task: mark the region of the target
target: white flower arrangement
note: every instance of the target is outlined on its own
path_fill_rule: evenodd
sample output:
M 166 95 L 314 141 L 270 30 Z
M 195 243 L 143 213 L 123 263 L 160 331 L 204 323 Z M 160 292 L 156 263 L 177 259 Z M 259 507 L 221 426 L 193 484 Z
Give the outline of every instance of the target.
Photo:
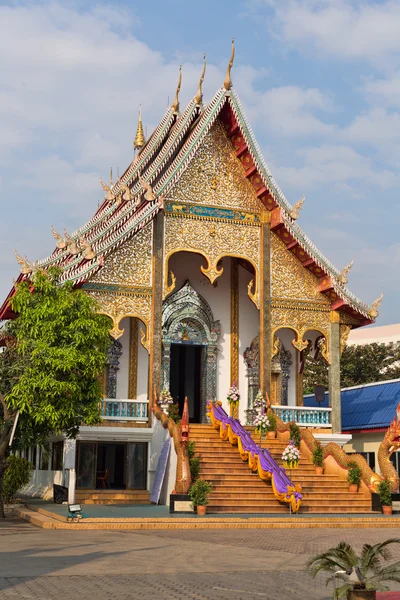
M 253 402 L 253 407 L 259 411 L 257 412 L 262 412 L 265 410 L 266 406 L 266 401 L 264 398 L 261 390 L 259 390 Z
M 284 463 L 286 468 L 297 468 L 300 458 L 300 452 L 291 439 L 288 445 L 284 450 L 282 455 L 282 459 Z
M 227 400 L 230 405 L 236 405 L 239 403 L 240 397 L 239 389 L 237 388 L 236 384 L 233 384 L 231 388 L 229 389 L 227 397 Z
M 259 413 L 254 419 L 253 424 L 256 428 L 255 429 L 255 433 L 262 435 L 264 435 L 270 425 L 270 423 L 267 415 L 265 414 L 261 414 Z
M 173 404 L 173 399 L 168 389 L 162 389 L 160 393 L 160 397 L 158 403 L 160 407 L 165 414 L 168 414 L 168 409 L 171 404 Z

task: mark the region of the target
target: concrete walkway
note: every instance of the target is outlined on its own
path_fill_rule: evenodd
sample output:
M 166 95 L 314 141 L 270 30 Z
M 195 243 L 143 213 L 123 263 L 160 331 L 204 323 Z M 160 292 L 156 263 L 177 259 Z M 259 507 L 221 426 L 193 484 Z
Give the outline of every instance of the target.
M 392 536 L 400 536 L 400 530 L 387 532 L 377 529 L 362 530 L 302 529 L 191 530 L 135 531 L 60 531 L 40 529 L 14 518 L 0 523 L 0 600 L 24 599 L 29 600 L 151 600 L 179 600 L 277 600 L 330 600 L 332 588 L 325 588 L 324 576 L 312 581 L 304 567 L 309 556 L 328 549 L 344 539 L 352 543 L 358 549 L 366 542 L 373 544 Z M 394 547 L 393 560 L 400 560 L 400 548 Z M 400 597 L 400 592 L 389 600 Z

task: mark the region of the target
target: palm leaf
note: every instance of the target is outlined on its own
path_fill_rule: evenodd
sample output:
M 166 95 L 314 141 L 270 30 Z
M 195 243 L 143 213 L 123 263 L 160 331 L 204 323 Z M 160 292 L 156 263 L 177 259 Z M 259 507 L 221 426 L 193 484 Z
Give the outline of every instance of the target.
M 386 560 L 390 560 L 392 557 L 391 553 L 387 546 L 394 543 L 400 543 L 400 538 L 391 538 L 383 542 L 373 545 L 365 544 L 362 549 L 360 565 L 363 575 L 367 576 L 368 571 L 371 570 L 378 575 L 382 567 L 380 558 Z
M 327 552 L 319 554 L 310 558 L 307 564 L 310 574 L 313 578 L 321 570 L 330 572 L 334 572 L 338 570 L 347 570 L 357 565 L 359 560 L 353 548 L 346 542 L 340 542 L 337 547 L 329 549 Z

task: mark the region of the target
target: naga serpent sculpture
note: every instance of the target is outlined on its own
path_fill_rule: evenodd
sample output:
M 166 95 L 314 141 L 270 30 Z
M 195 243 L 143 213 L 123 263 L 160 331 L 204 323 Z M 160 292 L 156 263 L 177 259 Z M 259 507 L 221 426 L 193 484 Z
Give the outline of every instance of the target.
M 333 442 L 329 442 L 323 449 L 323 458 L 325 459 L 331 456 L 340 467 L 347 469 L 354 463 L 361 469 L 361 479 L 371 492 L 377 492 L 379 484 L 383 479 L 390 481 L 392 492 L 397 492 L 399 488 L 399 477 L 397 472 L 390 460 L 390 456 L 396 449 L 400 448 L 400 402 L 395 417 L 391 423 L 379 448 L 378 455 L 378 461 L 382 476 L 379 475 L 371 469 L 364 458 L 359 454 L 346 454 L 340 446 Z M 301 434 L 301 438 L 311 454 L 318 443 L 312 433 L 309 429 L 300 429 Z M 284 423 L 276 414 L 277 433 L 284 433 L 290 431 L 290 423 Z M 267 399 L 267 413 L 272 411 L 268 397 Z
M 167 416 L 161 409 L 158 403 L 156 392 L 154 392 L 153 403 L 151 410 L 156 418 L 160 421 L 164 429 L 168 429 L 170 435 L 173 439 L 175 451 L 177 456 L 177 465 L 175 485 L 172 494 L 187 494 L 192 484 L 190 469 L 189 458 L 187 449 L 189 430 L 189 421 L 188 400 L 185 396 L 184 407 L 181 421 L 178 426 L 174 420 Z

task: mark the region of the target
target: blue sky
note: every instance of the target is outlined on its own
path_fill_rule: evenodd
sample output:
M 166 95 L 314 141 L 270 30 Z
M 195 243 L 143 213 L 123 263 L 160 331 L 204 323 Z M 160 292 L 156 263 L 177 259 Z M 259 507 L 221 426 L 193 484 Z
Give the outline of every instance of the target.
M 348 288 L 369 304 L 383 291 L 385 295 L 377 324 L 399 323 L 398 298 L 400 291 L 399 191 L 400 181 L 400 2 L 383 0 L 231 0 L 119 2 L 0 2 L 0 183 L 2 192 L 0 274 L 0 294 L 4 297 L 18 271 L 13 249 L 33 260 L 47 256 L 54 248 L 50 227 L 72 231 L 90 218 L 102 197 L 99 177 L 106 179 L 111 165 L 121 173 L 131 161 L 138 107 L 141 103 L 148 136 L 174 96 L 179 65 L 183 64 L 181 107 L 195 94 L 200 73 L 203 52 L 207 52 L 208 65 L 203 98 L 208 101 L 222 83 L 230 53 L 230 38 L 235 35 L 236 51 L 233 80 L 272 173 L 292 205 L 304 192 L 306 199 L 299 224 L 325 255 L 339 268 L 354 260 Z

